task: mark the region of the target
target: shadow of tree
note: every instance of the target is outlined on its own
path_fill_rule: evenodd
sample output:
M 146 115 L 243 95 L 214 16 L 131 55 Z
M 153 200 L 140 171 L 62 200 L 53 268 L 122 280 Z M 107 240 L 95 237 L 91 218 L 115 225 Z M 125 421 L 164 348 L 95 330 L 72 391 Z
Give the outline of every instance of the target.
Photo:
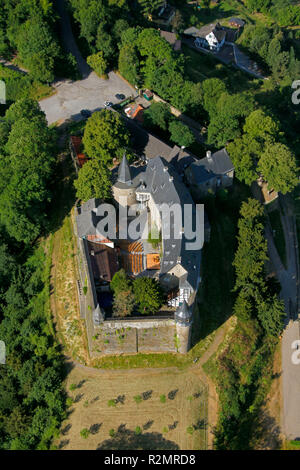
M 275 418 L 269 414 L 268 410 L 264 410 L 260 415 L 255 426 L 256 431 L 255 442 L 251 442 L 251 446 L 259 450 L 276 450 L 280 449 L 282 445 L 282 441 L 281 430 Z
M 177 426 L 179 422 L 178 421 L 174 421 L 174 423 L 170 425 L 168 425 L 169 430 L 173 430 L 176 429 Z
M 71 428 L 72 426 L 70 423 L 68 424 L 63 428 L 61 432 L 63 434 L 61 435 L 66 435 Z
M 59 451 L 60 450 L 65 447 L 65 446 L 69 444 L 70 441 L 68 440 L 64 440 L 60 441 L 60 442 L 58 446 Z
M 143 400 L 147 400 L 151 398 L 153 391 L 151 390 L 145 392 L 143 392 L 142 395 Z
M 178 450 L 179 446 L 175 442 L 168 440 L 160 433 L 155 432 L 149 433 L 144 433 L 137 435 L 134 431 L 126 429 L 124 424 L 121 429 L 119 427 L 118 431 L 112 439 L 108 439 L 104 441 L 98 445 L 97 450 Z
M 151 427 L 154 422 L 153 420 L 150 420 L 146 422 L 143 426 L 143 430 L 147 430 Z
M 178 392 L 178 389 L 173 389 L 175 390 L 171 390 L 168 394 L 168 399 L 173 400 L 174 400 Z
M 90 429 L 91 434 L 97 434 L 99 431 L 102 425 L 102 423 L 96 423 L 92 425 L 91 424 L 89 431 Z

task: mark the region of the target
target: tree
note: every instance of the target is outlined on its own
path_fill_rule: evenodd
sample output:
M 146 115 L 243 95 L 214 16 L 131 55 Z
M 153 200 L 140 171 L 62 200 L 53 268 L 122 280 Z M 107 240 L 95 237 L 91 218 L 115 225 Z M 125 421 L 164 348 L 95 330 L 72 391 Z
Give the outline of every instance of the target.
M 286 146 L 280 143 L 271 142 L 266 144 L 264 151 L 258 163 L 258 170 L 268 182 L 268 187 L 284 194 L 293 190 L 299 183 L 299 179 L 297 175 L 298 172 L 296 160 L 294 156 Z
M 169 129 L 171 136 L 171 140 L 177 144 L 181 146 L 183 146 L 187 147 L 191 145 L 195 142 L 195 138 L 194 135 L 188 126 L 187 126 L 181 122 L 180 121 L 172 120 L 169 125 Z
M 118 67 L 121 75 L 133 85 L 138 85 L 140 80 L 139 71 L 139 60 L 134 44 L 124 44 L 121 48 L 119 55 Z
M 97 53 L 87 57 L 87 64 L 96 72 L 98 76 L 102 77 L 106 77 L 107 63 L 103 56 L 103 52 L 101 51 Z
M 240 211 L 241 217 L 238 223 L 239 234 L 238 235 L 238 246 L 233 263 L 236 271 L 236 277 L 235 290 L 242 290 L 250 295 L 254 296 L 258 289 L 264 287 L 264 267 L 265 263 L 268 258 L 267 253 L 267 243 L 264 236 L 264 228 L 262 222 L 263 212 L 263 208 L 257 200 L 252 199 L 248 199 L 248 201 L 243 203 Z
M 248 117 L 246 118 L 244 127 L 243 128 L 244 132 L 248 134 L 250 138 L 255 139 L 259 142 L 263 144 L 268 140 L 273 139 L 279 134 L 279 127 L 277 122 L 273 120 L 270 116 L 266 115 L 260 108 L 250 113 Z
M 122 268 L 116 273 L 114 275 L 110 284 L 111 289 L 115 295 L 119 294 L 121 292 L 127 292 L 131 290 L 131 282 L 128 277 L 124 269 Z
M 212 78 L 204 81 L 202 85 L 204 96 L 204 107 L 207 112 L 211 115 L 216 112 L 216 105 L 222 93 L 226 92 L 226 88 L 224 82 L 217 78 Z
M 17 39 L 17 47 L 21 60 L 25 67 L 28 67 L 33 77 L 42 82 L 52 82 L 54 78 L 54 73 L 55 59 L 59 57 L 60 51 L 58 44 L 54 39 L 53 35 L 47 24 L 42 20 L 40 16 L 36 16 L 27 20 L 21 27 Z
M 109 110 L 103 110 L 94 113 L 88 120 L 85 129 L 83 139 L 84 149 L 87 155 L 92 159 L 98 159 L 104 166 L 111 165 L 114 157 L 121 158 L 125 149 L 129 142 L 129 135 L 124 123 L 119 115 Z
M 166 104 L 162 102 L 154 102 L 150 107 L 145 110 L 143 116 L 145 125 L 151 128 L 159 127 L 164 130 L 167 130 L 169 121 L 172 116 L 170 112 L 170 107 Z
M 79 171 L 78 178 L 74 181 L 74 185 L 76 189 L 76 194 L 77 198 L 85 202 L 93 198 L 98 198 L 106 200 L 111 198 L 111 173 L 109 169 L 105 167 L 97 160 L 92 159 L 92 160 L 87 161 Z
M 113 316 L 116 317 L 123 317 L 130 316 L 134 308 L 135 303 L 135 299 L 131 288 L 127 291 L 126 290 L 118 292 L 114 294 L 113 309 Z
M 155 279 L 144 277 L 136 278 L 133 283 L 133 289 L 135 300 L 138 305 L 139 311 L 143 314 L 152 314 L 158 311 L 162 304 L 163 297 L 161 289 L 159 284 Z
M 13 124 L 5 147 L 6 157 L 6 165 L 0 167 L 0 188 L 4 181 L 5 185 L 0 193 L 1 220 L 10 235 L 17 240 L 27 243 L 35 239 L 47 225 L 47 205 L 51 198 L 49 183 L 52 175 L 54 163 L 54 148 L 53 133 L 47 126 L 44 119 L 33 117 L 30 121 L 25 118 L 20 119 Z
M 279 300 L 277 295 L 275 295 L 269 299 L 261 298 L 259 299 L 257 308 L 258 316 L 263 328 L 268 336 L 278 336 L 282 330 L 283 326 L 283 320 L 285 316 L 285 310 L 283 301 Z
M 256 140 L 252 139 L 246 134 L 242 135 L 244 136 L 236 139 L 232 142 L 228 144 L 227 149 L 229 155 L 234 165 L 235 169 L 235 175 L 240 181 L 244 181 L 247 185 L 251 185 L 252 182 L 256 180 L 258 176 L 257 169 L 257 162 L 261 151 L 261 147 Z

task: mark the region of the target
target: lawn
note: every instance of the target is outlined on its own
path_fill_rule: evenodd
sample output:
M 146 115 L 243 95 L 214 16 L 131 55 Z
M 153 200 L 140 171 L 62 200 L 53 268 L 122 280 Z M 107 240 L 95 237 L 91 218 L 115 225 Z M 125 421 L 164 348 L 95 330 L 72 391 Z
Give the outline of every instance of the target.
M 61 435 L 56 444 L 61 449 L 90 450 L 94 449 L 119 450 L 125 449 L 172 450 L 181 449 L 186 450 L 207 449 L 207 405 L 208 395 L 207 388 L 201 380 L 197 370 L 182 372 L 175 369 L 171 371 L 165 371 L 142 370 L 136 371 L 88 371 L 75 367 L 69 373 L 66 383 L 68 394 L 73 400 L 67 420 L 63 423 Z M 87 438 L 82 437 L 80 433 L 84 429 L 88 429 Z
M 276 210 L 273 210 L 268 213 L 273 233 L 274 240 L 277 251 L 284 266 L 286 267 L 286 247 L 285 243 L 284 232 L 280 216 L 280 212 L 279 209 L 274 209 Z
M 192 49 L 183 43 L 182 47 L 182 51 L 186 59 L 186 64 L 185 68 L 187 76 L 189 79 L 195 82 L 201 82 L 206 79 L 211 78 L 219 78 L 224 82 L 227 88 L 231 93 L 252 90 L 259 90 L 262 84 L 262 80 L 256 79 L 232 66 L 223 64 L 211 55 L 205 54 Z

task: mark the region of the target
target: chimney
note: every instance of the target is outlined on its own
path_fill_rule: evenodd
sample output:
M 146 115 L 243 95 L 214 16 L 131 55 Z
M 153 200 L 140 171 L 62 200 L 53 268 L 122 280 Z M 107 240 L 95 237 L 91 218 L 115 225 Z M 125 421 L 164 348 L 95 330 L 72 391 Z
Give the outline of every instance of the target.
M 206 154 L 207 159 L 208 161 L 212 161 L 212 156 L 211 151 L 207 151 Z

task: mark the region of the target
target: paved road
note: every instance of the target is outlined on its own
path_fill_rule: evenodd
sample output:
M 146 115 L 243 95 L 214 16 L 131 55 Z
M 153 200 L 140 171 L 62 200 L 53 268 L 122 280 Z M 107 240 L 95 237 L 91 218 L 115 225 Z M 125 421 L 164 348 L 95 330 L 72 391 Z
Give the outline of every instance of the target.
M 56 0 L 56 7 L 61 19 L 61 30 L 62 40 L 67 51 L 71 52 L 76 58 L 79 69 L 84 79 L 73 82 L 68 80 L 54 83 L 53 86 L 56 90 L 56 94 L 39 102 L 40 106 L 45 113 L 49 124 L 68 119 L 79 120 L 83 119 L 79 112 L 83 109 L 87 109 L 93 112 L 102 108 L 105 101 L 110 101 L 114 103 L 118 101 L 115 97 L 115 94 L 120 93 L 126 96 L 136 95 L 136 90 L 128 84 L 113 72 L 110 72 L 108 80 L 104 80 L 100 78 L 88 67 L 77 46 L 72 33 L 69 17 L 65 9 L 63 0 Z
M 287 268 L 285 269 L 280 259 L 275 246 L 272 233 L 269 227 L 266 228 L 266 235 L 268 242 L 269 255 L 281 285 L 281 297 L 284 301 L 287 314 L 282 340 L 282 364 L 283 420 L 282 425 L 284 433 L 289 440 L 300 439 L 300 364 L 296 365 L 292 363 L 293 342 L 300 339 L 300 335 L 299 322 L 296 320 L 299 307 L 299 260 L 297 236 L 293 208 L 289 201 L 288 197 L 281 197 L 280 202 L 282 209 L 281 219 L 284 231 L 287 259 Z

